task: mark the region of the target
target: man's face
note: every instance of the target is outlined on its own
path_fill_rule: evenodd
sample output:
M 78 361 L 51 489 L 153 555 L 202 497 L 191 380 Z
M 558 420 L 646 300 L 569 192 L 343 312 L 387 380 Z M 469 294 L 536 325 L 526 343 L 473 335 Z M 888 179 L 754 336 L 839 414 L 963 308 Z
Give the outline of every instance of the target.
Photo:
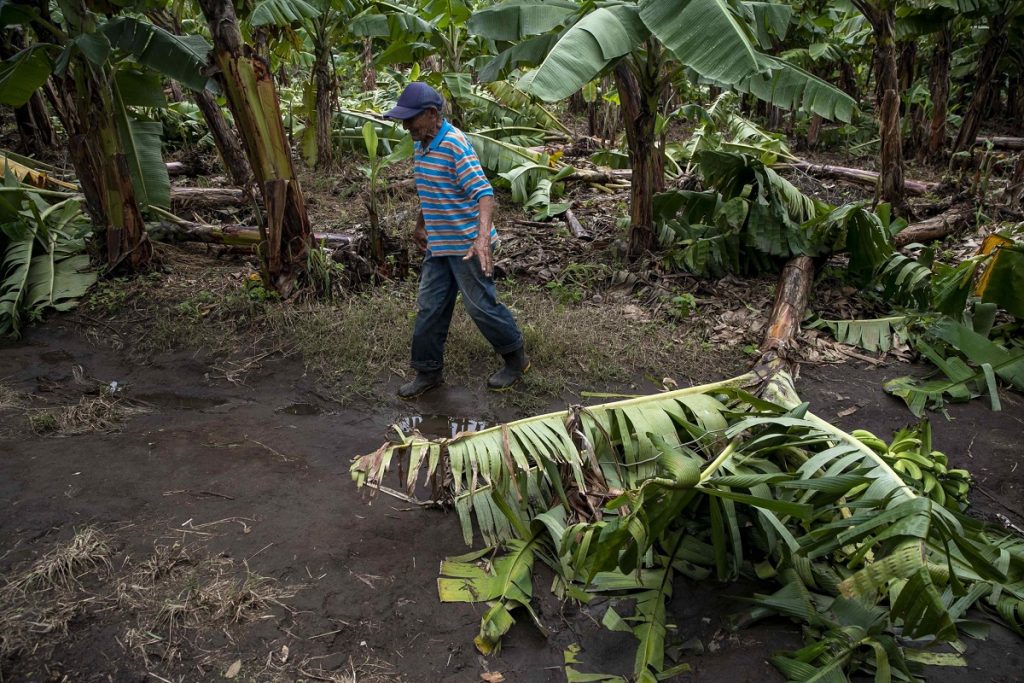
M 402 125 L 410 134 L 414 141 L 424 143 L 431 139 L 438 129 L 438 121 L 439 115 L 437 111 L 433 109 L 427 109 L 410 119 L 403 120 Z

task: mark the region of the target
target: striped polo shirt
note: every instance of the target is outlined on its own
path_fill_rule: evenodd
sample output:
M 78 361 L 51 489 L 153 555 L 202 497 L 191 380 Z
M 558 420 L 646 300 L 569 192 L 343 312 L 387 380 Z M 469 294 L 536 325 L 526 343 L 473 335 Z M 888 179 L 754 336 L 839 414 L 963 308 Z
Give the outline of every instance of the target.
M 478 201 L 483 196 L 493 196 L 493 190 L 483 171 L 475 151 L 462 132 L 445 120 L 441 128 L 424 151 L 420 142 L 415 142 L 414 174 L 427 234 L 429 254 L 433 256 L 464 255 L 476 237 L 479 219 Z M 491 232 L 492 242 L 498 237 L 492 223 Z

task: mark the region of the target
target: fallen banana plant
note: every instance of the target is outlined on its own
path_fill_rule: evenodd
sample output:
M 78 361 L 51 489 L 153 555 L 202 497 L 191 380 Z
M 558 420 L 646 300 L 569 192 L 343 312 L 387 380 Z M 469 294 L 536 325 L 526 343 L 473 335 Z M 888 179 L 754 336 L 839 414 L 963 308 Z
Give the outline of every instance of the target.
M 528 418 L 477 432 L 431 441 L 414 432 L 353 461 L 350 472 L 358 486 L 382 486 L 388 470 L 398 466 L 410 497 L 420 481 L 433 483 L 433 501 L 451 504 L 459 515 L 466 543 L 472 545 L 475 525 L 488 548 L 444 562 L 438 588 L 443 601 L 488 601 L 476 642 L 482 653 L 494 652 L 519 609 L 541 624 L 531 607 L 533 562 L 538 558 L 555 571 L 557 595 L 587 603 L 597 593 L 635 600 L 632 617 L 607 609 L 602 622 L 611 629 L 631 632 L 638 642 L 632 680 L 660 681 L 686 668 L 668 656 L 674 629 L 665 616 L 675 577 L 760 580 L 769 590 L 752 597 L 747 621 L 778 615 L 801 623 L 809 641 L 806 649 L 777 655 L 772 661 L 791 680 L 844 680 L 855 671 L 873 672 L 877 680 L 907 679 L 919 662 L 961 663 L 959 658 L 914 650 L 923 639 L 930 647 L 979 631 L 979 624 L 964 617 L 971 606 L 987 607 L 1024 636 L 1024 541 L 936 503 L 928 496 L 936 489 L 905 464 L 893 469 L 913 449 L 930 462 L 938 462 L 925 435 L 904 435 L 891 447 L 862 433 L 866 443 L 813 415 L 797 396 L 787 373 L 781 371 L 766 382 L 760 398 L 744 388 L 760 383 L 754 373 L 718 383 Z M 617 680 L 574 670 L 572 680 Z

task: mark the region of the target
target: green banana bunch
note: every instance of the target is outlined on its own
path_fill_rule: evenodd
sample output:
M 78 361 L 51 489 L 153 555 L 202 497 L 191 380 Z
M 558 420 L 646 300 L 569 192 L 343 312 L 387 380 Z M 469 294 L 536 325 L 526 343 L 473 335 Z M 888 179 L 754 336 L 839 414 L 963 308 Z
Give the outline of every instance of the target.
M 896 432 L 890 445 L 869 431 L 857 429 L 850 434 L 880 456 L 898 473 L 905 482 L 944 507 L 961 510 L 968 505 L 967 496 L 971 481 L 971 474 L 965 469 L 949 468 L 948 458 L 944 453 L 932 449 L 930 425 L 926 420 L 915 427 L 901 429 Z

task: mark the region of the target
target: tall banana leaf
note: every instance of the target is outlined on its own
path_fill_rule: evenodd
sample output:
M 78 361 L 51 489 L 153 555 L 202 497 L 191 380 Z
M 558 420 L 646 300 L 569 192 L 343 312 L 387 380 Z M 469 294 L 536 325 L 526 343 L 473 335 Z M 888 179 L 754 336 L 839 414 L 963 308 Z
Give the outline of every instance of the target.
M 468 22 L 468 29 L 473 34 L 497 41 L 517 41 L 524 37 L 540 35 L 560 26 L 578 11 L 579 7 L 576 3 L 566 0 L 511 0 L 477 10 Z
M 166 208 L 170 208 L 170 179 L 163 159 L 161 142 L 162 126 L 161 122 L 143 121 L 133 119 L 124 104 L 119 86 L 115 83 L 113 90 L 115 122 L 138 202 L 141 206 L 152 205 Z
M 726 0 L 641 0 L 640 5 L 640 17 L 649 30 L 684 64 L 706 78 L 731 84 L 763 69 L 746 30 Z
M 519 87 L 547 101 L 555 101 L 563 99 L 576 92 L 614 61 L 632 52 L 650 33 L 641 20 L 636 6 L 615 4 L 607 7 L 600 7 L 586 14 L 563 34 L 547 54 L 536 70 L 529 73 L 519 81 Z

